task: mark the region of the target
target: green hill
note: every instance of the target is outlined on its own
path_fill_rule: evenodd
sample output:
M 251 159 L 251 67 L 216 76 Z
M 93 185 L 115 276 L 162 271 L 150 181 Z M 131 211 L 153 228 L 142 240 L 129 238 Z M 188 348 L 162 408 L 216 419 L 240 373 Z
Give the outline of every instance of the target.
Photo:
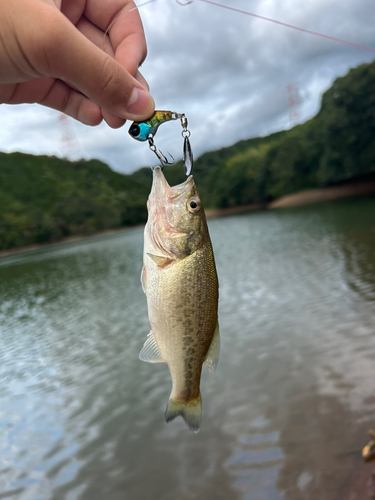
M 81 234 L 91 234 L 101 230 L 139 223 L 147 218 L 146 201 L 148 194 L 148 184 L 114 172 L 107 165 L 95 160 L 90 161 L 70 162 L 52 157 L 40 157 L 16 153 L 8 154 L 0 154 L 0 250 L 35 243 L 57 240 L 64 237 Z
M 313 119 L 288 131 L 284 131 L 265 137 L 242 141 L 230 147 L 202 155 L 195 163 L 194 176 L 206 208 L 222 208 L 262 201 L 267 201 L 304 189 L 333 185 L 375 171 L 375 62 L 354 68 L 344 77 L 337 79 L 329 90 L 323 95 L 321 109 Z M 64 237 L 81 234 L 91 234 L 101 230 L 144 222 L 147 216 L 146 203 L 151 184 L 151 172 L 149 168 L 141 169 L 131 175 L 123 175 L 114 172 L 106 165 L 96 160 L 88 161 L 70 162 L 52 157 L 39 157 L 17 153 L 9 154 L 0 153 L 0 249 L 57 240 Z M 185 177 L 180 163 L 164 170 L 171 185 L 182 181 Z

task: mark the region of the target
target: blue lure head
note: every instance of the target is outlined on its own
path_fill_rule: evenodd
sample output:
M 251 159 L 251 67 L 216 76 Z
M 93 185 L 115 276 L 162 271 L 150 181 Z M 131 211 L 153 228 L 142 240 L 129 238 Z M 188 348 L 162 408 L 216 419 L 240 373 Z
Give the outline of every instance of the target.
M 129 129 L 129 134 L 135 139 L 141 141 L 145 141 L 149 138 L 148 137 L 151 133 L 153 136 L 155 132 L 154 127 L 150 126 L 151 125 L 147 122 L 133 122 Z

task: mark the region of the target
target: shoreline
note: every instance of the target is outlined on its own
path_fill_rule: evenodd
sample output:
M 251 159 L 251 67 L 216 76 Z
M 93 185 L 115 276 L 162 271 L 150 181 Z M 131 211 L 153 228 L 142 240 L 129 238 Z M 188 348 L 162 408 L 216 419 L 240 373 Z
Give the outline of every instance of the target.
M 368 181 L 361 181 L 350 184 L 307 190 L 284 196 L 270 203 L 267 208 L 282 208 L 312 204 L 344 198 L 358 196 L 365 196 L 375 193 L 375 180 L 370 180 Z
M 25 246 L 21 247 L 17 247 L 5 250 L 0 250 L 0 260 L 6 257 L 46 248 L 83 241 L 91 239 L 102 236 L 109 236 L 120 233 L 129 231 L 136 228 L 143 226 L 143 224 L 137 224 L 133 226 L 125 226 L 120 228 L 110 229 L 98 232 L 88 235 L 79 235 L 63 238 L 59 240 L 52 242 L 39 243 Z
M 251 203 L 253 204 L 242 205 L 234 207 L 223 208 L 219 209 L 211 209 L 205 210 L 206 217 L 208 218 L 221 216 L 226 215 L 231 215 L 239 213 L 256 211 L 269 208 L 268 207 L 267 203 Z
M 370 180 L 337 186 L 314 189 L 302 191 L 282 197 L 268 204 L 262 203 L 254 203 L 235 207 L 207 210 L 206 215 L 207 218 L 231 215 L 256 211 L 264 209 L 276 209 L 307 205 L 344 198 L 370 195 L 375 193 L 375 181 Z M 89 235 L 80 235 L 64 238 L 54 242 L 28 245 L 28 246 L 12 248 L 7 250 L 0 250 L 0 259 L 11 256 L 45 248 L 82 241 L 102 236 L 108 236 L 128 231 L 144 225 L 138 224 L 133 226 L 127 226 L 119 228 L 106 230 Z

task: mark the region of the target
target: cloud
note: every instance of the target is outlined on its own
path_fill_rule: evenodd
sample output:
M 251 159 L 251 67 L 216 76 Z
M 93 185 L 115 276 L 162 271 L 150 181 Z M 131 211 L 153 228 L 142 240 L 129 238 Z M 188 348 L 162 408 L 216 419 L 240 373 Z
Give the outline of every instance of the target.
M 186 113 L 192 134 L 191 140 L 195 158 L 206 151 L 230 145 L 239 140 L 270 133 L 290 126 L 287 85 L 294 84 L 299 91 L 298 120 L 302 123 L 318 111 L 322 93 L 330 86 L 335 78 L 345 74 L 349 68 L 374 59 L 375 54 L 222 8 L 197 0 L 185 7 L 181 7 L 173 0 L 157 0 L 140 8 L 148 43 L 149 55 L 141 69 L 148 81 L 158 108 Z M 0 149 L 7 151 L 19 150 L 36 154 L 54 154 L 60 156 L 99 158 L 118 171 L 129 172 L 146 165 L 156 163 L 156 158 L 146 144 L 135 141 L 127 134 L 128 124 L 120 130 L 113 130 L 104 124 L 94 128 L 86 127 L 72 120 L 68 121 L 71 135 L 76 138 L 76 148 L 63 139 L 65 132 L 58 113 L 35 105 L 3 106 L 0 115 Z M 230 6 L 301 27 L 375 48 L 375 13 L 372 0 L 317 0 L 303 4 L 295 0 L 253 0 L 216 0 Z M 177 121 L 160 126 L 155 142 L 162 151 L 170 151 L 178 160 L 182 154 L 181 126 Z

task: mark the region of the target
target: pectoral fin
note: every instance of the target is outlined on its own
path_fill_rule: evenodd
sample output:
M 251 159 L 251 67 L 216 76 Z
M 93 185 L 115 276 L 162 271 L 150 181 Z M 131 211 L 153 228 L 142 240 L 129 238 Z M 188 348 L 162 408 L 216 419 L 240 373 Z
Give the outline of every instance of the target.
M 152 331 L 151 330 L 147 337 L 147 339 L 139 355 L 139 359 L 146 362 L 155 363 L 164 362 L 161 355 L 158 347 L 155 341 Z
M 160 256 L 149 253 L 146 254 L 160 267 L 163 267 L 171 263 L 172 261 L 173 260 L 168 257 L 164 256 Z
M 206 367 L 211 374 L 214 374 L 216 370 L 219 358 L 220 350 L 220 343 L 219 324 L 217 324 L 212 341 L 205 360 Z

